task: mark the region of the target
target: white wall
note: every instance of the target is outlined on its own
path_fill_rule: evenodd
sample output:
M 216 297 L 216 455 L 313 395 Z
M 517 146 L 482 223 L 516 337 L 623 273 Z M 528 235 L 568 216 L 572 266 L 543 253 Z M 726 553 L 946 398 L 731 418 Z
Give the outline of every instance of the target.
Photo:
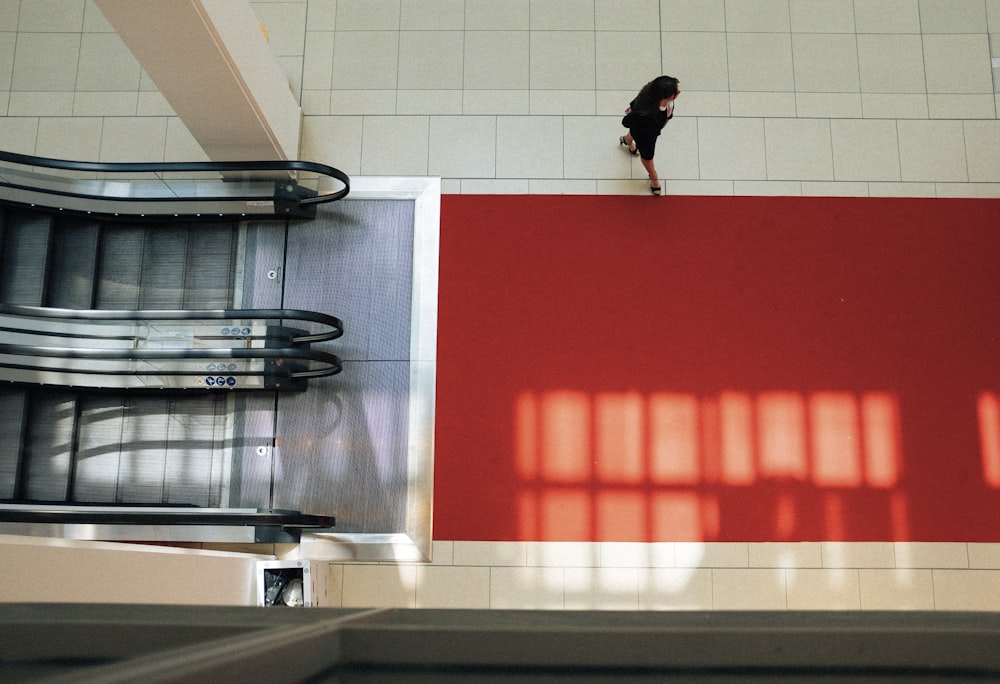
M 141 604 L 250 605 L 256 604 L 255 584 L 256 562 L 273 556 L 104 542 L 96 542 L 0 535 L 0 602 L 136 603 Z

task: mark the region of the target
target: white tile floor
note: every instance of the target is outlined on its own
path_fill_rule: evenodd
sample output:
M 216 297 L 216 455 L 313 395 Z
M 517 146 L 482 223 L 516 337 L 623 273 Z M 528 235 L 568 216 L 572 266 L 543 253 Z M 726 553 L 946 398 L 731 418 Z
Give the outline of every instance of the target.
M 684 93 L 658 147 L 657 163 L 669 194 L 1000 197 L 1000 67 L 1000 0 L 253 0 L 252 5 L 304 111 L 301 158 L 332 164 L 352 175 L 438 175 L 449 193 L 520 193 L 646 194 L 643 169 L 617 145 L 622 110 L 644 82 L 663 72 L 680 77 Z M 705 608 L 1000 609 L 1000 544 L 553 544 L 438 541 L 433 565 L 331 565 L 329 605 L 685 609 Z M 55 157 L 111 161 L 198 160 L 204 154 L 90 0 L 0 0 L 0 149 Z
M 646 193 L 642 166 L 616 146 L 622 109 L 644 82 L 664 71 L 679 76 L 683 90 L 676 117 L 662 136 L 656 161 L 670 193 L 875 196 L 1000 196 L 999 70 L 991 66 L 1000 51 L 1000 0 L 253 0 L 253 7 L 304 111 L 301 157 L 332 164 L 353 175 L 431 175 L 443 177 L 445 192 L 504 193 Z M 0 0 L 0 147 L 14 151 L 103 160 L 192 159 L 202 153 L 90 0 Z

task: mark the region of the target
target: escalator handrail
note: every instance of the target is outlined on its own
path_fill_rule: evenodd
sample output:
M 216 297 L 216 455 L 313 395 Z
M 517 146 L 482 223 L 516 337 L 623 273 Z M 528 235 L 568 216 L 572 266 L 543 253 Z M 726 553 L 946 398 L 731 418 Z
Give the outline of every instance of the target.
M 350 191 L 350 179 L 345 173 L 334 167 L 322 163 L 298 160 L 219 161 L 193 162 L 95 162 L 57 159 L 4 151 L 0 150 L 0 162 L 62 170 L 111 173 L 229 172 L 253 172 L 257 171 L 278 172 L 297 171 L 313 173 L 332 178 L 342 183 L 344 187 L 334 192 L 298 198 L 299 204 L 306 205 L 332 202 L 347 196 Z M 220 199 L 199 196 L 182 199 L 202 201 Z M 258 199 L 272 199 L 272 196 L 259 196 Z M 55 194 L 73 195 L 65 192 L 52 192 Z M 127 201 L 133 198 L 122 197 L 117 199 Z M 0 181 L 0 185 L 7 184 Z
M 172 525 L 251 525 L 306 529 L 332 529 L 335 525 L 335 517 L 331 515 L 317 515 L 282 509 L 247 509 L 149 506 L 122 504 L 85 505 L 57 504 L 29 504 L 0 502 L 0 523 L 69 524 Z
M 344 332 L 343 322 L 335 316 L 318 312 L 296 309 L 154 309 L 131 310 L 127 309 L 76 309 L 8 304 L 0 304 L 0 314 L 45 319 L 72 319 L 92 322 L 107 321 L 142 321 L 153 320 L 162 321 L 273 319 L 316 323 L 329 327 L 328 331 L 296 336 L 290 340 L 298 344 L 327 341 L 339 338 Z
M 287 378 L 313 378 L 334 375 L 342 371 L 342 363 L 339 357 L 332 353 L 306 348 L 184 349 L 110 349 L 54 347 L 0 343 L 0 356 L 28 356 L 73 359 L 134 361 L 171 360 L 270 359 L 312 361 L 325 364 L 324 368 L 288 372 Z M 11 363 L 0 360 L 0 368 L 105 375 L 136 375 L 135 369 L 108 370 L 91 368 L 71 369 L 62 369 L 19 363 Z M 143 374 L 171 376 L 205 376 L 204 370 L 156 370 Z M 263 371 L 227 371 L 226 375 L 264 375 Z

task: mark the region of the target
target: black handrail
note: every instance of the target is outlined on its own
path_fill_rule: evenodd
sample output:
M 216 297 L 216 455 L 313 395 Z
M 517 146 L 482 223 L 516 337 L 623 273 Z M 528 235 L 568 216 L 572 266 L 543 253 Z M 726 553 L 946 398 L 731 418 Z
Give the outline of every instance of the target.
M 184 360 L 271 359 L 322 363 L 324 367 L 307 370 L 290 370 L 286 375 L 291 378 L 313 378 L 334 375 L 342 371 L 342 363 L 338 356 L 328 352 L 301 348 L 194 349 L 105 349 L 54 347 L 0 343 L 0 355 L 41 357 L 88 360 L 155 361 Z M 66 372 L 95 375 L 136 375 L 134 369 L 56 368 L 25 363 L 13 363 L 0 360 L 0 368 L 6 368 L 35 371 Z M 167 376 L 205 376 L 205 371 L 200 369 L 180 370 L 156 369 L 155 372 L 142 373 Z M 253 376 L 264 375 L 263 371 L 226 370 L 226 375 L 241 376 Z
M 133 525 L 207 525 L 262 526 L 300 529 L 332 529 L 335 525 L 335 516 L 308 514 L 293 510 L 273 509 L 228 509 L 181 506 L 172 507 L 119 504 L 82 505 L 78 504 L 28 504 L 0 502 L 0 522 L 9 523 L 49 524 Z
M 250 360 L 265 361 L 265 367 L 256 369 L 226 369 L 224 376 L 243 376 L 285 378 L 299 380 L 335 375 L 343 370 L 341 359 L 333 353 L 308 348 L 310 343 L 333 340 L 343 335 L 343 324 L 339 318 L 318 312 L 293 309 L 130 310 L 75 309 L 0 304 L 0 316 L 9 316 L 2 330 L 52 339 L 110 341 L 147 339 L 138 334 L 130 335 L 119 326 L 104 336 L 92 326 L 82 332 L 74 331 L 72 326 L 46 330 L 10 326 L 26 322 L 22 319 L 83 321 L 99 325 L 113 322 L 148 324 L 154 321 L 279 321 L 281 325 L 270 326 L 265 335 L 244 334 L 243 325 L 232 335 L 198 335 L 191 339 L 281 340 L 277 346 L 235 348 L 197 347 L 166 349 L 142 347 L 54 346 L 20 343 L 0 343 L 0 368 L 43 373 L 67 373 L 80 376 L 112 376 L 143 375 L 198 378 L 206 375 L 205 369 L 181 367 L 147 370 L 124 367 L 115 368 L 78 366 L 71 363 L 52 362 L 51 366 L 37 362 L 39 358 L 130 362 Z M 324 328 L 314 333 L 284 325 L 289 322 L 319 324 Z
M 112 320 L 121 321 L 176 320 L 181 321 L 204 320 L 259 319 L 276 319 L 317 323 L 330 328 L 326 331 L 294 336 L 289 341 L 298 344 L 327 341 L 339 338 L 344 332 L 343 322 L 335 316 L 312 311 L 295 309 L 220 309 L 190 310 L 146 309 L 142 310 L 76 309 L 5 304 L 0 303 L 0 314 L 47 319 L 71 319 L 95 322 Z
M 94 162 L 57 159 L 0 151 L 0 162 L 54 170 L 114 174 L 132 174 L 151 173 L 160 175 L 187 172 L 205 173 L 254 174 L 258 182 L 240 185 L 219 179 L 218 188 L 237 189 L 235 193 L 197 194 L 178 195 L 165 180 L 163 185 L 172 191 L 161 196 L 144 195 L 135 189 L 152 187 L 139 181 L 125 180 L 132 192 L 107 194 L 86 191 L 82 181 L 65 177 L 36 175 L 26 171 L 0 172 L 0 191 L 0 199 L 13 203 L 34 205 L 44 197 L 84 200 L 90 204 L 75 206 L 49 206 L 54 209 L 91 214 L 116 215 L 120 212 L 144 216 L 152 214 L 207 217 L 261 213 L 270 205 L 273 215 L 291 217 L 310 217 L 317 204 L 332 202 L 347 196 L 350 191 L 350 179 L 344 172 L 326 164 L 296 160 L 281 160 L 202 162 Z M 289 175 L 298 172 L 314 174 L 334 180 L 343 185 L 339 190 L 322 194 L 299 185 Z M 177 210 L 179 203 L 193 203 L 204 210 Z M 147 211 L 151 205 L 156 211 Z

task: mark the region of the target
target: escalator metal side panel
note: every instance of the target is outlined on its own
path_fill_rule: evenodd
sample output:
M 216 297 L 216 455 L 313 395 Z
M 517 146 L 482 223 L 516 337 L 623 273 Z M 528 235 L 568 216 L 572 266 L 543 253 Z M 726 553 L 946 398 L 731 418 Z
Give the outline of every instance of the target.
M 28 501 L 66 501 L 71 494 L 70 483 L 73 473 L 77 424 L 77 400 L 74 394 L 63 392 L 36 392 L 31 395 L 21 477 L 21 499 Z
M 275 427 L 279 401 L 277 394 L 260 394 L 235 396 L 234 426 L 235 444 L 233 457 L 230 506 L 271 508 L 274 476 L 281 477 L 277 464 L 280 447 L 275 444 Z M 283 289 L 286 225 L 283 221 L 255 221 L 247 224 L 243 236 L 245 251 L 242 274 L 242 289 L 235 294 L 241 301 L 241 306 L 248 308 L 280 308 L 283 300 Z
M 234 411 L 236 403 L 232 394 L 221 395 L 217 405 L 219 412 L 213 426 L 214 433 L 213 442 L 218 446 L 213 454 L 212 471 L 211 475 L 213 484 L 210 493 L 211 506 L 220 507 L 230 507 L 232 503 L 232 475 L 236 445 L 233 438 L 234 432 Z
M 0 389 L 0 499 L 10 500 L 15 497 L 21 468 L 27 403 L 27 394 L 25 390 L 7 386 Z
M 283 289 L 285 261 L 285 222 L 261 222 L 249 223 L 245 233 L 245 265 L 243 271 L 243 286 L 241 292 L 237 293 L 240 298 L 242 308 L 281 308 L 283 301 Z
M 277 468 L 278 449 L 275 444 L 275 423 L 276 399 L 272 394 L 256 393 L 234 397 L 233 432 L 236 436 L 232 456 L 230 488 L 231 498 L 229 505 L 239 507 L 270 508 L 272 501 L 273 477 L 281 475 Z
M 10 211 L 6 216 L 3 243 L 0 247 L 0 301 L 10 304 L 39 305 L 45 300 L 46 277 L 49 269 L 49 258 L 52 221 L 49 217 L 28 212 Z

